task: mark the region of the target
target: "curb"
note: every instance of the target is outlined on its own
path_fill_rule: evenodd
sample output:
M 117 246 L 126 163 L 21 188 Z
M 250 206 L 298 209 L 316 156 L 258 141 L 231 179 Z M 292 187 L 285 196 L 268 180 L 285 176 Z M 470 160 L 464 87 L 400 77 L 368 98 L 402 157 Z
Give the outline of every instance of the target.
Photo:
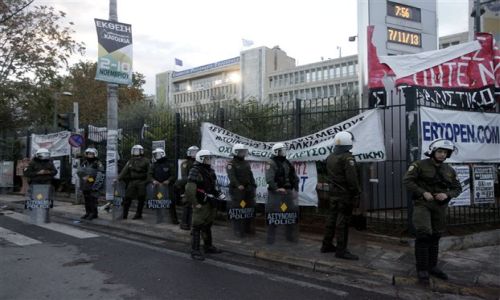
M 440 251 L 461 250 L 471 248 L 475 248 L 489 246 L 493 246 L 500 245 L 500 229 L 496 229 L 489 231 L 485 231 L 467 235 L 461 236 L 450 236 L 442 237 L 439 244 Z M 408 247 L 414 247 L 415 242 L 414 238 L 408 241 Z

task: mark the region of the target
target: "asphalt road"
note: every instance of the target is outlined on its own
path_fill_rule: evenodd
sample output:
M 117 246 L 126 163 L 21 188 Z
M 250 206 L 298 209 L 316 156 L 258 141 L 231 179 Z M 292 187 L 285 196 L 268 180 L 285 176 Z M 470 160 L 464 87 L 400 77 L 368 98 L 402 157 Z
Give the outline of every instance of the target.
M 5 211 L 0 214 L 0 299 L 181 299 L 362 299 L 388 299 L 388 295 L 383 295 L 332 282 L 319 277 L 302 276 L 301 272 L 293 271 L 288 272 L 281 267 L 270 265 L 265 267 L 253 265 L 234 257 L 230 262 L 222 256 L 209 258 L 204 262 L 193 261 L 189 256 L 187 249 L 180 251 L 167 249 L 166 245 L 157 245 L 116 236 L 111 233 L 83 230 L 77 226 L 52 222 L 48 225 L 38 226 L 29 223 L 25 215 Z

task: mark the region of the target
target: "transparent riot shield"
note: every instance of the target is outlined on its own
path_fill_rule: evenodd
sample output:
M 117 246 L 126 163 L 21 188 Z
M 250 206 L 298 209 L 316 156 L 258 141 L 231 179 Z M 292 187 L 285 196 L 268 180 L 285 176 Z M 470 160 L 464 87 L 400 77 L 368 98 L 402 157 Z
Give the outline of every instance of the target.
M 53 197 L 54 191 L 52 186 L 48 184 L 32 184 L 29 188 L 25 205 L 27 212 L 31 219 L 32 223 L 36 224 L 49 223 L 50 221 L 50 210 L 53 206 Z
M 298 242 L 299 229 L 298 227 L 299 217 L 298 194 L 296 191 L 288 190 L 285 194 L 269 191 L 268 194 L 268 200 L 265 207 L 266 213 L 267 237 L 267 244 L 274 244 L 276 240 L 281 241 L 283 236 L 289 242 Z
M 231 199 L 228 208 L 228 217 L 232 225 L 234 233 L 237 237 L 244 237 L 248 235 L 255 235 L 255 188 L 248 188 L 244 190 L 234 189 L 230 189 L 230 195 Z
M 112 219 L 115 220 L 121 219 L 123 216 L 123 201 L 125 197 L 126 187 L 126 185 L 124 181 L 119 181 L 114 183 L 114 188 L 112 204 Z
M 162 223 L 166 222 L 166 215 L 167 209 L 169 209 L 172 203 L 172 201 L 169 196 L 168 186 L 161 184 L 155 185 L 151 183 L 147 185 L 146 190 L 146 203 L 147 207 L 154 210 L 156 215 L 156 223 Z

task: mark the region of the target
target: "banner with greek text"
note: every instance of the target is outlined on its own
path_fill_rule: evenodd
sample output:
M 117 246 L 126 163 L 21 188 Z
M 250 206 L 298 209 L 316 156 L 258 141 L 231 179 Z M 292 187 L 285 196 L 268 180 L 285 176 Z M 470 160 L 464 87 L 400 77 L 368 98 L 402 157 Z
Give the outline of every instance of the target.
M 316 164 L 313 162 L 292 162 L 299 178 L 299 206 L 318 206 L 318 199 L 316 190 L 317 180 L 317 175 Z M 256 197 L 256 203 L 266 203 L 268 196 L 267 184 L 265 176 L 266 168 L 269 165 L 265 162 L 259 161 L 252 161 L 250 163 L 253 175 L 257 184 Z M 212 161 L 212 166 L 215 171 L 217 178 L 217 184 L 220 190 L 227 196 L 227 200 L 230 200 L 229 189 L 229 180 L 226 169 L 227 165 L 230 160 L 226 158 L 218 158 L 213 160 Z
M 495 203 L 494 187 L 495 175 L 495 167 L 492 165 L 473 165 L 474 195 L 474 204 Z
M 128 85 L 132 84 L 132 36 L 131 25 L 107 20 L 95 19 L 96 28 L 98 37 L 98 58 L 96 76 L 96 80 L 119 84 L 124 84 Z
M 44 135 L 40 135 L 32 134 L 31 139 L 31 155 L 34 156 L 37 150 L 41 148 L 45 148 L 49 150 L 51 157 L 58 157 L 68 155 L 70 155 L 71 147 L 68 140 L 72 132 L 66 131 L 62 131 L 60 132 Z
M 283 141 L 287 147 L 287 158 L 291 161 L 321 161 L 326 159 L 329 154 L 333 152 L 333 138 L 338 132 L 345 131 L 351 132 L 355 138 L 355 142 L 352 151 L 357 162 L 365 162 L 382 161 L 386 159 L 386 155 L 384 141 L 384 136 L 381 119 L 381 111 L 377 110 L 369 110 L 337 124 L 331 126 L 315 133 L 291 140 Z M 277 142 L 265 142 L 257 141 L 241 136 L 223 128 L 210 123 L 202 123 L 201 129 L 202 135 L 201 149 L 209 150 L 217 156 L 226 157 L 230 157 L 232 146 L 237 143 L 240 143 L 248 146 L 249 150 L 247 159 L 253 161 L 263 161 L 268 160 L 271 156 L 271 148 Z
M 420 135 L 422 140 L 421 147 L 422 158 L 427 158 L 423 155 L 433 140 L 441 138 L 452 141 L 458 149 L 446 162 L 500 162 L 500 114 L 492 113 L 466 112 L 460 111 L 444 110 L 424 107 L 420 107 Z

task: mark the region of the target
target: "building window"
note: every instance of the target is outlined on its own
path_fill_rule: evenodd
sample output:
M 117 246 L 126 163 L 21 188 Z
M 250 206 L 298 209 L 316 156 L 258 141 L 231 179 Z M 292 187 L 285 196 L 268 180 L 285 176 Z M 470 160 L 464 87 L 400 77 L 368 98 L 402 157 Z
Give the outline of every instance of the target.
M 341 76 L 340 71 L 340 67 L 341 66 L 337 65 L 335 67 L 335 77 L 338 78 Z
M 314 71 L 311 71 L 311 81 L 314 82 L 316 81 L 316 71 L 312 70 Z
M 307 83 L 311 82 L 311 75 L 309 71 L 306 71 L 306 81 Z
M 322 76 L 323 74 L 321 69 L 317 71 L 317 78 L 318 76 L 317 80 L 320 81 L 324 78 Z
M 344 77 L 348 75 L 347 72 L 347 67 L 346 65 L 342 65 L 342 76 Z
M 326 80 L 328 79 L 328 70 L 329 69 L 325 68 L 323 70 L 323 79 Z

